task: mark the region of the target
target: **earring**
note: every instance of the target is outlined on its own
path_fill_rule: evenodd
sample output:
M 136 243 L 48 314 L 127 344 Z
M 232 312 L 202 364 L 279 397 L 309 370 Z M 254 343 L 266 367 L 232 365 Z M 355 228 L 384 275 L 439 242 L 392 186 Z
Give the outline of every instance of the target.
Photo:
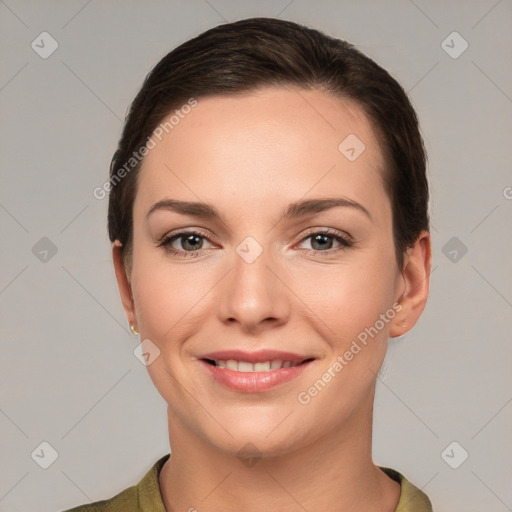
M 139 335 L 139 332 L 135 329 L 134 325 L 130 324 L 130 329 L 132 333 L 132 334 L 137 335 Z

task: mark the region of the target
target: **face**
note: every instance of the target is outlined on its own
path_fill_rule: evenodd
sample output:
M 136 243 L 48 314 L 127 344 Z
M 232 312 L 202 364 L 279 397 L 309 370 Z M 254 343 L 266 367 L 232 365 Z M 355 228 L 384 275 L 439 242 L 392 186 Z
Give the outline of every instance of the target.
M 375 380 L 401 307 L 396 303 L 405 289 L 404 278 L 395 261 L 391 205 L 382 183 L 383 157 L 371 125 L 357 105 L 316 90 L 267 88 L 241 96 L 214 96 L 203 99 L 166 134 L 145 157 L 138 179 L 138 189 L 134 205 L 134 248 L 129 292 L 133 297 L 132 306 L 126 306 L 127 313 L 144 339 L 161 352 L 147 368 L 156 387 L 169 406 L 170 430 L 191 432 L 227 453 L 235 453 L 249 441 L 267 456 L 303 446 L 336 431 L 341 435 L 367 415 L 372 403 Z M 204 203 L 208 208 L 186 205 L 177 202 Z

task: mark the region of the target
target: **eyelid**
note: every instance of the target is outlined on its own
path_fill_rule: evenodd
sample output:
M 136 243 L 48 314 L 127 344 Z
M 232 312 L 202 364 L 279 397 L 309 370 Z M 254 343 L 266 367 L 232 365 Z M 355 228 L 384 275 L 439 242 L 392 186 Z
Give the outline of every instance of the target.
M 183 228 L 174 232 L 166 233 L 158 239 L 156 245 L 172 255 L 181 256 L 185 258 L 192 258 L 200 256 L 205 249 L 198 249 L 194 251 L 185 251 L 172 247 L 173 242 L 188 235 L 191 236 L 195 235 L 208 241 L 209 243 L 214 244 L 211 240 L 210 236 L 200 228 Z
M 313 235 L 326 235 L 336 240 L 341 246 L 324 250 L 305 249 L 300 250 L 307 253 L 313 253 L 316 255 L 331 255 L 346 250 L 351 249 L 357 241 L 354 237 L 347 232 L 332 228 L 322 227 L 317 226 L 308 229 L 301 237 L 299 241 L 295 243 L 294 247 L 302 243 Z M 210 243 L 214 244 L 211 239 L 209 234 L 200 228 L 190 227 L 178 229 L 174 232 L 166 233 L 158 239 L 157 245 L 172 254 L 177 255 L 181 255 L 188 258 L 200 256 L 202 251 L 207 250 L 202 248 L 192 251 L 186 251 L 172 248 L 172 243 L 187 235 L 195 235 L 206 240 Z
M 313 235 L 325 235 L 337 240 L 340 245 L 340 247 L 331 248 L 323 251 L 312 249 L 300 249 L 303 251 L 309 253 L 313 253 L 316 255 L 331 255 L 338 252 L 351 249 L 356 244 L 357 240 L 347 232 L 332 228 L 315 227 L 310 229 L 304 234 L 296 245 L 300 244 L 311 237 Z
M 179 228 L 175 230 L 170 232 L 166 232 L 160 237 L 156 241 L 158 245 L 160 245 L 167 240 L 174 237 L 183 236 L 189 234 L 197 234 L 211 242 L 211 236 L 207 232 L 200 228 L 192 227 L 187 228 Z
M 356 239 L 352 235 L 346 231 L 341 230 L 333 228 L 323 227 L 318 226 L 318 227 L 309 228 L 303 236 L 301 241 L 305 238 L 313 234 L 326 234 L 346 239 L 347 242 L 354 242 L 355 244 Z

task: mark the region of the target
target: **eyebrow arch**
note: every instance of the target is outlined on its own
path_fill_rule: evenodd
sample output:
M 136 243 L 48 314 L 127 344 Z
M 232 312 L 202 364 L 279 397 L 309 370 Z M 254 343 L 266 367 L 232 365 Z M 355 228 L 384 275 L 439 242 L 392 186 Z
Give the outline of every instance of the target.
M 364 213 L 369 219 L 373 221 L 372 217 L 368 210 L 358 202 L 345 198 L 323 198 L 319 199 L 312 199 L 299 201 L 292 203 L 286 207 L 278 221 L 303 217 L 309 215 L 314 215 L 335 207 L 353 207 Z M 155 210 L 171 210 L 177 213 L 190 216 L 222 220 L 222 217 L 215 207 L 209 204 L 201 202 L 195 202 L 181 201 L 173 199 L 164 199 L 152 205 L 145 217 L 148 218 Z

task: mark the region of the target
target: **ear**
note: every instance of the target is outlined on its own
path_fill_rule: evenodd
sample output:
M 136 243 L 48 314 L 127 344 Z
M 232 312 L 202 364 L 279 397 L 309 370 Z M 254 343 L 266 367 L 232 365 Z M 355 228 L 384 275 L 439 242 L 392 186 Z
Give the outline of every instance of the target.
M 124 310 L 128 321 L 130 325 L 134 325 L 135 329 L 137 329 L 133 296 L 130 282 L 123 265 L 122 256 L 122 245 L 117 239 L 112 246 L 112 252 L 114 268 L 118 286 Z
M 413 247 L 409 248 L 404 258 L 404 266 L 399 280 L 404 281 L 400 287 L 401 292 L 397 300 L 402 307 L 390 323 L 390 337 L 395 337 L 403 335 L 415 325 L 425 308 L 429 292 L 429 283 L 432 259 L 431 239 L 429 231 L 422 231 L 418 237 Z

